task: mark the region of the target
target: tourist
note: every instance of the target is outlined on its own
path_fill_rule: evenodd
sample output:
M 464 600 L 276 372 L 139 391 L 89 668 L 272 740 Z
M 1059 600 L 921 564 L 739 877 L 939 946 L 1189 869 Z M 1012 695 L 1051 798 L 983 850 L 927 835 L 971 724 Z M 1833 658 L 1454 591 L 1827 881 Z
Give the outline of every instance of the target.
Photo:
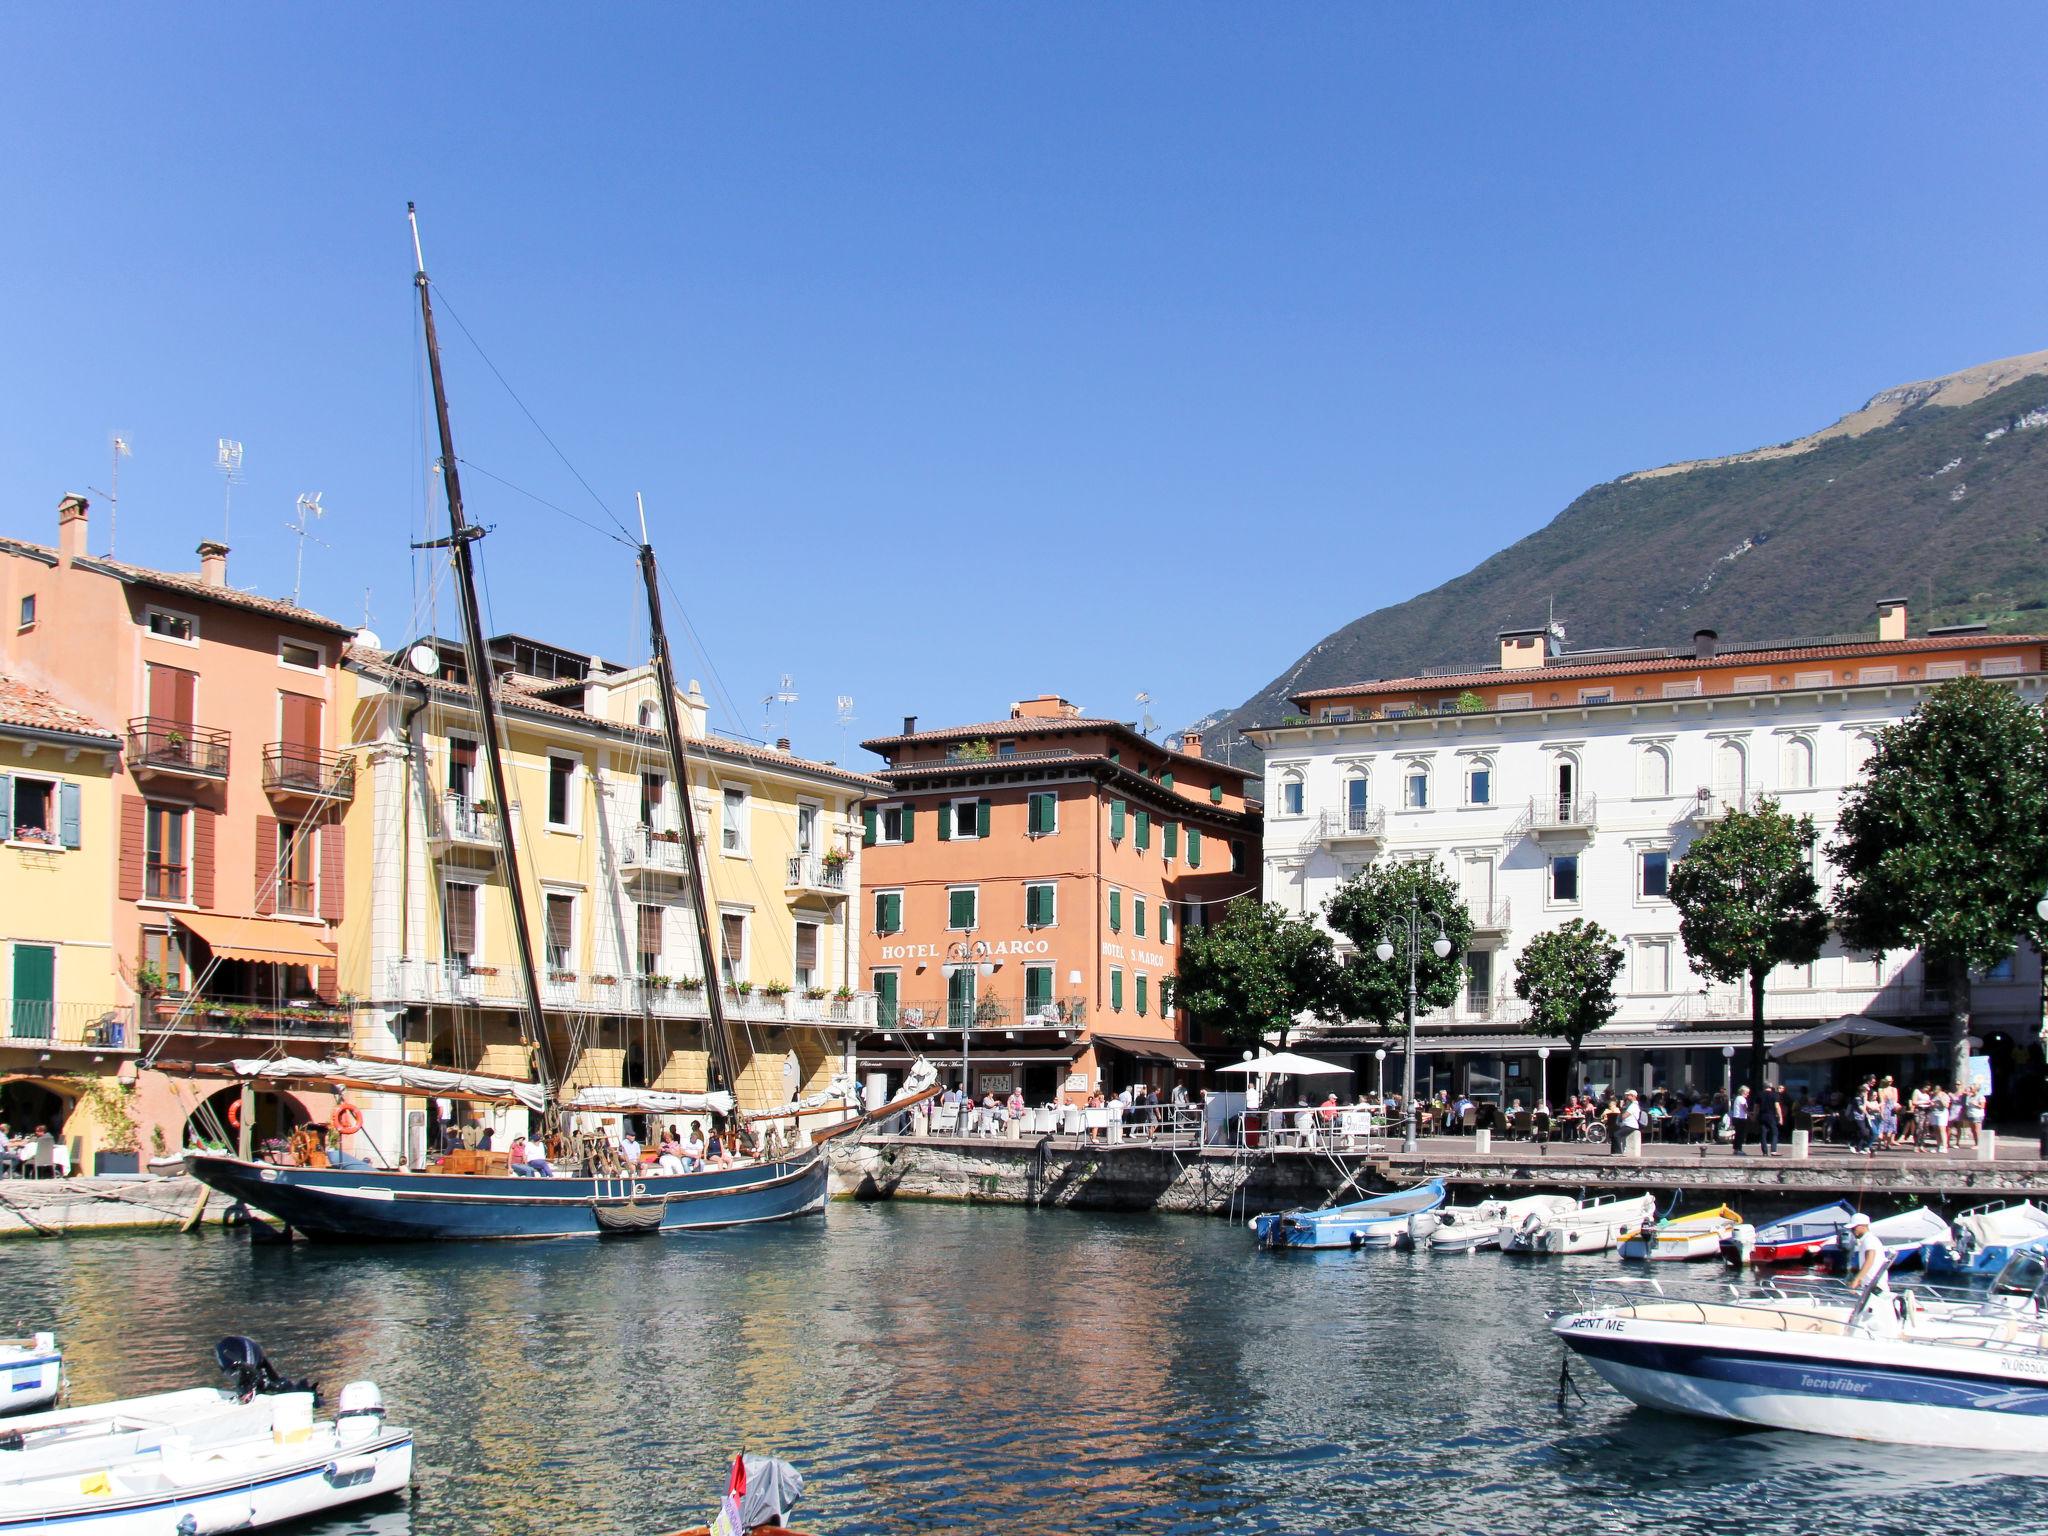
M 1729 1115 L 1732 1128 L 1733 1152 L 1735 1156 L 1746 1156 L 1746 1143 L 1749 1133 L 1752 1110 L 1749 1088 L 1745 1085 L 1740 1087 L 1730 1108 Z
M 1858 1149 L 1873 1159 L 1880 1144 L 1883 1123 L 1882 1106 L 1878 1085 L 1874 1078 L 1866 1078 L 1859 1092 L 1856 1105 L 1858 1129 L 1861 1141 Z
M 512 1175 L 520 1177 L 552 1177 L 552 1171 L 543 1155 L 536 1155 L 536 1151 L 523 1136 L 515 1136 L 509 1145 L 508 1154 L 508 1166 Z
M 702 1171 L 706 1152 L 706 1144 L 703 1137 L 701 1122 L 691 1121 L 688 1134 L 683 1143 L 681 1155 L 685 1173 Z
M 686 1170 L 680 1151 L 681 1143 L 671 1135 L 664 1137 L 659 1147 L 656 1169 L 659 1174 L 671 1176 L 682 1175 Z
M 1985 1096 L 1973 1082 L 1960 1089 L 1960 1104 L 1962 1119 L 1957 1135 L 1956 1145 L 1961 1146 L 1961 1134 L 1966 1130 L 1970 1138 L 1970 1145 L 1974 1148 L 1980 1145 L 1985 1117 Z
M 1630 1135 L 1640 1133 L 1643 1125 L 1643 1114 L 1638 1094 L 1635 1090 L 1629 1090 L 1619 1109 L 1610 1121 L 1610 1152 L 1614 1155 L 1620 1155 L 1624 1152 Z
M 1006 1117 L 1013 1124 L 1023 1119 L 1026 1107 L 1025 1099 L 1020 1086 L 1014 1086 L 1005 1103 Z
M 1936 1142 L 1936 1150 L 1945 1153 L 1950 1150 L 1951 1141 L 1949 1128 L 1952 1122 L 1952 1109 L 1954 1097 L 1946 1086 L 1937 1083 L 1931 1091 L 1930 1115 Z
M 1852 1236 L 1852 1254 L 1855 1264 L 1851 1285 L 1858 1290 L 1870 1285 L 1876 1293 L 1888 1292 L 1889 1257 L 1882 1243 L 1871 1230 L 1870 1218 L 1859 1210 L 1853 1214 L 1847 1224 Z
M 1913 1143 L 1914 1150 L 1926 1150 L 1933 1129 L 1932 1112 L 1932 1097 L 1925 1083 L 1914 1089 L 1907 1103 L 1911 1119 Z
M 619 1142 L 619 1153 L 625 1169 L 630 1173 L 639 1169 L 642 1161 L 642 1147 L 629 1125 L 622 1133 Z
M 1755 1114 L 1759 1150 L 1765 1157 L 1778 1156 L 1782 1134 L 1786 1126 L 1785 1090 L 1781 1084 L 1767 1084 L 1758 1099 Z
M 1878 1146 L 1888 1150 L 1897 1148 L 1900 1128 L 1900 1095 L 1892 1077 L 1886 1076 L 1880 1081 L 1877 1096 L 1879 1110 L 1878 1119 Z

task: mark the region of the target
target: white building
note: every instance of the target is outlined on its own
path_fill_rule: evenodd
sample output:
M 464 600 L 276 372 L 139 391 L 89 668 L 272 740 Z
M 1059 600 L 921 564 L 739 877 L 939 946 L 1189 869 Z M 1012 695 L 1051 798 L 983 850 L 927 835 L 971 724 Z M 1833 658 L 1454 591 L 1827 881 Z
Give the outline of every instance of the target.
M 1579 916 L 1600 923 L 1626 950 L 1615 1020 L 1585 1043 L 1588 1084 L 1721 1089 L 1730 1070 L 1723 1048 L 1748 1044 L 1747 987 L 1709 984 L 1690 967 L 1666 888 L 1669 869 L 1708 822 L 1762 794 L 1815 821 L 1824 847 L 1879 728 L 1905 717 L 1939 681 L 1967 674 L 2009 678 L 2032 700 L 2043 695 L 2043 641 L 1963 627 L 1907 639 L 1904 601 L 1881 603 L 1877 638 L 1721 649 L 1712 631 L 1700 631 L 1691 654 L 1647 649 L 1565 653 L 1545 629 L 1502 632 L 1495 666 L 1439 675 L 1372 681 L 1296 695 L 1293 722 L 1247 731 L 1266 752 L 1265 897 L 1315 916 L 1342 881 L 1376 859 L 1437 859 L 1462 886 L 1476 927 L 1464 987 L 1456 1007 L 1423 1019 L 1417 1086 L 1532 1103 L 1542 1048 L 1564 1048 L 1526 1032 L 1527 1006 L 1513 997 L 1514 958 L 1532 936 Z M 1766 1008 L 1774 1036 L 1859 1012 L 1945 1037 L 1947 998 L 1913 952 L 1854 954 L 1832 939 L 1820 959 L 1771 977 Z M 1977 1027 L 1996 1068 L 2039 1033 L 2042 994 L 2039 956 L 2024 947 L 1974 987 Z M 1400 1044 L 1363 1025 L 1327 1031 L 1317 1054 L 1353 1049 L 1361 1086 L 1375 1082 L 1374 1049 Z M 1824 893 L 1833 882 L 1824 856 L 1817 856 Z

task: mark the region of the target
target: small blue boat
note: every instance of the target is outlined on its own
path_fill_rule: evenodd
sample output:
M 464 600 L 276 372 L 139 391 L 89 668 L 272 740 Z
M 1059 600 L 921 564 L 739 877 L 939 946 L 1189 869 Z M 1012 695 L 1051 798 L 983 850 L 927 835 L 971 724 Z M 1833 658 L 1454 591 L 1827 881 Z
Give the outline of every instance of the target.
M 1258 1246 L 1271 1249 L 1357 1249 L 1371 1247 L 1391 1247 L 1409 1234 L 1418 1217 L 1429 1221 L 1448 1196 L 1442 1179 L 1431 1179 L 1407 1189 L 1340 1206 L 1317 1209 L 1301 1209 L 1258 1216 L 1252 1224 Z
M 1741 1224 L 1721 1239 L 1720 1247 L 1723 1257 L 1733 1263 L 1763 1265 L 1810 1262 L 1823 1258 L 1839 1246 L 1839 1231 L 1855 1212 L 1846 1202 L 1839 1200 L 1762 1225 Z
M 1954 1223 L 1954 1240 L 1947 1243 L 1930 1243 L 1925 1250 L 1926 1269 L 1931 1274 L 1995 1276 L 2015 1253 L 2048 1242 L 2048 1211 L 2029 1201 L 1991 1203 L 1965 1211 Z

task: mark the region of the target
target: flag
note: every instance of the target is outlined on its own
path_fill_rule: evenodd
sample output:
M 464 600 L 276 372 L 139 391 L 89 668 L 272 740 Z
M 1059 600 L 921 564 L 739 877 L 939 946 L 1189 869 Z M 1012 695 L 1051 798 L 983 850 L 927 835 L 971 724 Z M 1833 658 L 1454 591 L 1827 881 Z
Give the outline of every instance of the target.
M 735 1456 L 728 1488 L 717 1518 L 711 1527 L 710 1536 L 745 1536 L 746 1529 L 741 1512 L 741 1503 L 746 1491 L 746 1472 L 742 1453 Z

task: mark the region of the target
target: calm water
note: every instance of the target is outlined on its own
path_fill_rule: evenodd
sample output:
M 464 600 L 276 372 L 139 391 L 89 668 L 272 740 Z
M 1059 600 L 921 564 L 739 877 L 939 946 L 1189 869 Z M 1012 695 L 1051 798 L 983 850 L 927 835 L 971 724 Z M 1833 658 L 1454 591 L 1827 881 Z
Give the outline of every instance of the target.
M 910 1206 L 836 1206 L 824 1220 L 708 1238 L 434 1249 L 255 1249 L 227 1235 L 10 1243 L 0 1253 L 0 1325 L 58 1329 L 81 1401 L 209 1381 L 214 1339 L 249 1332 L 287 1373 L 380 1382 L 397 1419 L 417 1427 L 420 1452 L 414 1501 L 316 1527 L 317 1535 L 663 1531 L 708 1515 L 735 1445 L 792 1459 L 809 1479 L 799 1523 L 826 1536 L 889 1532 L 1075 1533 L 1640 1531 L 1706 1533 L 2042 1530 L 2041 1482 L 2011 1462 L 1726 1429 L 1631 1410 L 1583 1370 L 1584 1403 L 1556 1409 L 1557 1357 L 1543 1314 L 1609 1258 L 1529 1262 L 1400 1254 L 1277 1258 L 1254 1253 L 1243 1230 L 1218 1221 Z

